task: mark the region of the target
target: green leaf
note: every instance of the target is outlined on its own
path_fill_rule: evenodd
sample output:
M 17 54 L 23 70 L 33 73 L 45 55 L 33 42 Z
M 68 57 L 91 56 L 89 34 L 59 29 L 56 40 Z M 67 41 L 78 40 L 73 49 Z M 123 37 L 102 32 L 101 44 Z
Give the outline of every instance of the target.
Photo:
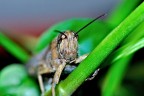
M 29 58 L 29 57 L 28 53 L 14 42 L 7 37 L 1 32 L 0 33 L 0 45 L 2 46 L 9 52 L 21 61 L 24 62 L 26 62 Z
M 115 7 L 114 10 L 111 12 L 106 21 L 109 25 L 111 28 L 112 29 L 119 25 L 134 9 L 140 4 L 141 1 L 142 3 L 142 0 L 133 0 L 133 2 L 130 1 L 132 0 L 121 0 L 121 2 L 116 5 L 116 9 Z
M 0 85 L 1 87 L 4 86 L 8 86 L 6 87 L 13 86 L 19 86 L 24 79 L 28 76 L 26 71 L 22 65 L 15 64 L 11 64 L 13 65 L 10 65 L 1 70 L 0 79 Z
M 144 22 L 143 22 L 141 23 L 140 23 L 136 29 L 132 31 L 129 35 L 121 44 L 122 47 L 121 47 L 117 50 L 111 55 L 110 55 L 108 59 L 109 59 L 109 61 L 104 62 L 108 64 L 112 64 L 112 65 L 109 70 L 105 78 L 104 77 L 104 82 L 102 88 L 102 96 L 114 96 L 116 92 L 117 96 L 118 94 L 123 96 L 125 95 L 124 94 L 128 94 L 126 95 L 124 96 L 126 96 L 129 94 L 132 94 L 128 96 L 134 96 L 137 94 L 134 95 L 134 89 L 133 91 L 128 93 L 129 92 L 123 94 L 122 91 L 120 89 L 120 83 L 122 86 L 121 82 L 122 84 L 122 79 L 124 78 L 125 72 L 129 63 L 129 61 L 134 53 L 138 50 L 144 47 L 144 31 L 143 33 Z M 140 68 L 136 71 L 135 69 L 133 74 L 129 73 L 133 76 L 136 72 L 136 74 L 138 73 L 139 74 L 143 74 L 142 70 Z M 139 77 L 141 78 L 141 76 L 136 76 Z M 125 91 L 127 91 L 126 89 L 125 87 Z M 136 66 L 134 69 L 137 68 Z M 140 78 L 139 80 L 141 80 Z M 109 62 L 110 61 L 112 62 Z M 129 77 L 129 74 L 128 75 Z
M 109 56 L 109 59 L 108 57 L 106 61 L 105 64 L 102 65 L 105 66 L 108 64 L 111 64 L 122 58 L 126 57 L 134 53 L 142 48 L 144 48 L 144 38 L 141 39 L 136 41 L 135 40 L 128 43 L 124 45 L 118 49 L 113 53 Z
M 29 78 L 25 68 L 24 67 L 24 66 L 17 64 L 14 64 L 10 65 L 1 70 L 0 77 L 0 96 L 39 96 L 39 92 L 37 84 L 30 78 Z
M 28 78 L 26 78 L 22 84 L 21 83 L 21 87 L 20 85 L 17 91 L 17 96 L 39 96 L 40 94 L 38 88 L 39 86 L 35 84 L 35 83 L 32 79 Z
M 126 70 L 129 63 L 129 61 L 130 61 L 132 56 L 130 55 L 125 57 L 124 57 L 118 60 L 112 65 L 107 74 L 102 88 L 102 96 L 113 96 L 115 91 L 119 86 L 121 82 Z
M 141 22 L 135 30 L 133 30 L 133 32 L 121 43 L 124 44 L 131 42 L 135 42 L 144 37 L 144 31 L 143 30 L 144 26 L 144 22 L 142 22 L 142 24 Z

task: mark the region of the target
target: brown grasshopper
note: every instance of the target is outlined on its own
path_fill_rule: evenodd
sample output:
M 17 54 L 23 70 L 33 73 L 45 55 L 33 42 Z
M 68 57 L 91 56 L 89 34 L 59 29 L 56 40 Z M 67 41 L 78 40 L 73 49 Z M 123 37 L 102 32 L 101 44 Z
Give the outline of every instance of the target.
M 72 67 L 69 67 L 72 65 L 69 65 L 73 63 L 75 64 L 79 63 L 83 60 L 89 55 L 87 54 L 86 54 L 82 56 L 78 57 L 78 33 L 92 23 L 101 17 L 105 15 L 104 13 L 103 15 L 101 15 L 90 22 L 76 32 L 75 32 L 68 30 L 63 32 L 56 30 L 56 31 L 60 33 L 51 43 L 49 47 L 44 50 L 43 52 L 38 55 L 37 55 L 30 60 L 27 65 L 28 70 L 30 74 L 36 75 L 38 76 L 38 80 L 40 85 L 41 92 L 44 93 L 45 91 L 45 89 L 42 76 L 43 74 L 47 74 L 54 73 L 54 75 L 53 77 L 48 79 L 49 84 L 53 85 L 52 86 L 52 96 L 55 96 L 55 88 L 56 84 L 58 84 L 61 74 L 63 70 L 63 69 L 68 70 Z M 96 70 L 95 75 L 96 75 L 98 70 Z M 91 79 L 87 79 L 90 80 L 92 80 Z

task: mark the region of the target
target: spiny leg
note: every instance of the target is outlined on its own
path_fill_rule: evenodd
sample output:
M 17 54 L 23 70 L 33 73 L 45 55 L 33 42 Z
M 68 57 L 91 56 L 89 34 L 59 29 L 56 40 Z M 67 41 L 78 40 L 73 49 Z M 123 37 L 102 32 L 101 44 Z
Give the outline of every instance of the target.
M 52 84 L 52 96 L 55 96 L 55 85 L 58 84 L 60 76 L 66 64 L 64 61 L 61 65 L 60 64 L 54 75 L 53 81 Z M 79 63 L 85 59 L 89 54 L 84 54 L 86 55 L 83 55 L 76 59 L 75 63 Z
M 77 58 L 75 62 L 76 64 L 81 62 L 90 54 L 85 54 Z
M 58 68 L 55 73 L 54 76 L 52 84 L 52 96 L 55 96 L 55 85 L 58 84 L 60 77 L 61 74 L 66 64 L 64 61 L 62 64 L 58 66 Z
M 38 71 L 37 75 L 38 73 L 37 77 L 38 75 L 38 80 L 40 87 L 40 89 L 42 93 L 42 95 L 45 91 L 43 80 L 42 75 L 43 74 L 51 73 L 53 71 L 49 69 L 51 68 L 49 68 L 45 65 L 47 64 L 42 63 L 44 64 L 40 64 L 38 67 Z
M 85 81 L 89 80 L 93 80 L 98 73 L 100 69 L 101 68 L 97 69 L 93 74 L 92 77 L 86 79 Z
M 40 88 L 40 89 L 42 93 L 43 94 L 45 90 L 44 87 L 42 76 L 42 74 L 38 74 L 38 80 Z
M 89 54 L 85 54 L 76 59 L 75 63 L 79 63 L 83 61 Z M 93 73 L 92 77 L 85 79 L 87 80 L 85 81 L 90 80 L 94 79 L 96 75 L 97 75 L 99 70 L 100 70 L 100 68 L 98 69 Z

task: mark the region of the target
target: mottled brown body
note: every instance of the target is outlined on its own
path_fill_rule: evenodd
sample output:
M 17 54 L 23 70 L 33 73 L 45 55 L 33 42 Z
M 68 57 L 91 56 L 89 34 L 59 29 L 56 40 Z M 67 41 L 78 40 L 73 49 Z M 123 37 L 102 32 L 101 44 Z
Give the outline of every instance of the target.
M 77 63 L 81 62 L 82 60 L 86 58 L 87 55 L 85 55 L 79 58 L 77 58 L 78 56 L 78 36 L 77 34 L 73 32 L 68 30 L 60 34 L 55 38 L 47 49 L 46 49 L 40 54 L 34 57 L 34 61 L 32 58 L 30 61 L 27 65 L 28 65 L 27 68 L 29 69 L 29 73 L 33 75 L 38 75 L 38 79 L 40 84 L 40 86 L 42 93 L 45 91 L 43 81 L 42 74 L 45 74 L 54 73 L 54 77 L 50 77 L 48 78 L 53 78 L 52 81 L 52 92 L 53 96 L 55 96 L 55 89 L 54 91 L 55 86 L 59 81 L 60 76 L 62 72 L 66 65 L 66 64 Z M 68 66 L 69 68 L 71 67 L 69 66 Z M 36 59 L 37 57 L 37 61 Z M 36 65 L 33 65 L 34 64 Z

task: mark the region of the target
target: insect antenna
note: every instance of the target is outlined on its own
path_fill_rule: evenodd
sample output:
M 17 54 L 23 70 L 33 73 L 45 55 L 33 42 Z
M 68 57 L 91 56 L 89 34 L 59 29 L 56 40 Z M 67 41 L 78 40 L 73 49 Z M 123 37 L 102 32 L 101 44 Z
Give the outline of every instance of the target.
M 58 30 L 54 30 L 54 31 L 66 36 L 67 37 L 64 33 Z
M 103 14 L 97 17 L 93 20 L 80 29 L 75 33 L 76 35 L 82 30 L 85 28 L 98 19 L 106 15 L 107 14 Z

